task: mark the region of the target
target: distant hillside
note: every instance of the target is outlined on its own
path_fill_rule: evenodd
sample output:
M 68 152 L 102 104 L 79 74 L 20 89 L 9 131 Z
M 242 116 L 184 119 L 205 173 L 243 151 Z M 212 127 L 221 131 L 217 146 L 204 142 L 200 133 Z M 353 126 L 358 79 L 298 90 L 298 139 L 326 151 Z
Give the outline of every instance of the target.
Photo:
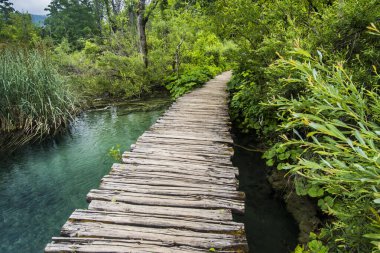
M 46 15 L 39 15 L 31 14 L 32 20 L 33 23 L 39 26 L 43 26 L 44 24 L 44 20 L 46 19 Z

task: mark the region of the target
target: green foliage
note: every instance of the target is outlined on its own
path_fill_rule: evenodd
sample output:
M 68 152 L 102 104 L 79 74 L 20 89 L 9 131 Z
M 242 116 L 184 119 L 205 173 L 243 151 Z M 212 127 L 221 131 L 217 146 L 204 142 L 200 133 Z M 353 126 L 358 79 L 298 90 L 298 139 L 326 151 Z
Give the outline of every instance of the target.
M 100 96 L 121 97 L 127 98 L 138 97 L 160 87 L 167 87 L 174 97 L 178 97 L 188 91 L 204 83 L 213 76 L 230 67 L 229 60 L 236 50 L 235 44 L 230 41 L 223 41 L 212 31 L 206 28 L 210 22 L 199 5 L 183 8 L 174 8 L 174 3 L 169 2 L 158 9 L 150 8 L 149 25 L 146 30 L 149 47 L 149 65 L 146 67 L 139 49 L 139 40 L 136 25 L 136 3 L 131 0 L 125 8 L 117 12 L 109 5 L 107 10 L 104 6 L 99 9 L 105 11 L 105 15 L 110 15 L 108 22 L 113 24 L 103 23 L 101 29 L 102 37 L 95 36 L 89 40 L 83 38 L 76 41 L 81 44 L 81 51 L 69 36 L 62 39 L 55 49 L 55 59 L 61 67 L 61 73 L 71 78 L 73 89 L 86 97 Z
M 0 3 L 0 43 L 13 44 L 18 43 L 16 44 L 31 45 L 37 43 L 39 39 L 38 32 L 39 34 L 39 29 L 33 24 L 32 19 L 30 14 L 24 14 L 16 12 L 14 10 L 11 2 L 3 0 Z
M 178 79 L 175 75 L 168 78 L 168 83 L 166 87 L 170 92 L 173 98 L 177 98 L 197 87 L 199 87 L 209 80 L 211 78 L 215 75 L 210 70 L 206 68 L 205 69 L 201 68 L 198 67 L 188 71 L 181 75 Z
M 1 143 L 2 149 L 5 150 L 13 144 L 21 144 L 32 138 L 38 137 L 42 137 L 48 134 L 54 134 L 60 127 L 68 122 L 76 111 L 75 100 L 74 96 L 67 90 L 65 80 L 57 72 L 56 66 L 52 62 L 48 53 L 39 50 L 7 49 L 2 49 L 0 55 L 0 94 L 2 94 L 0 101 L 0 112 L 1 132 L 2 136 Z M 22 132 L 16 135 L 15 132 Z M 12 137 L 7 136 L 13 133 Z
M 166 73 L 162 77 L 165 81 L 165 85 L 169 90 L 174 98 L 178 97 L 196 87 L 198 87 L 217 74 L 230 67 L 230 60 L 231 56 L 236 49 L 235 44 L 230 41 L 225 41 L 218 37 L 214 31 L 210 29 L 210 21 L 206 15 L 204 10 L 198 5 L 194 5 L 182 7 L 177 3 L 173 3 L 169 2 L 168 8 L 162 13 L 163 17 L 155 16 L 153 20 L 152 31 L 148 36 L 155 46 L 150 50 L 152 69 L 159 70 L 157 72 Z
M 112 147 L 109 151 L 108 154 L 111 158 L 117 162 L 120 162 L 122 159 L 122 153 L 120 149 L 120 144 L 116 144 L 118 145 Z
M 77 48 L 81 47 L 80 39 L 89 38 L 99 33 L 96 15 L 95 6 L 93 2 L 88 0 L 53 0 L 46 9 L 49 13 L 45 21 L 45 28 L 48 33 L 55 41 L 60 42 L 63 38 L 67 38 L 69 42 L 73 44 Z
M 108 45 L 100 45 L 89 40 L 84 42 L 85 46 L 82 51 L 71 52 L 71 47 L 67 40 L 63 40 L 55 49 L 55 53 L 54 58 L 61 68 L 61 73 L 69 77 L 72 88 L 84 97 L 102 96 L 121 97 L 127 98 L 134 97 L 138 97 L 150 90 L 149 77 L 141 59 L 139 54 L 135 53 L 130 48 L 122 49 L 117 49 L 123 46 L 118 44 L 113 45 L 114 41 L 120 38 L 117 34 Z
M 317 240 L 313 239 L 315 240 L 311 240 L 307 245 L 306 250 L 304 246 L 298 245 L 295 250 L 294 253 L 327 253 L 329 252 L 329 248 L 323 245 L 323 244 L 321 241 Z
M 1 22 L 9 23 L 10 14 L 13 13 L 14 13 L 13 3 L 8 0 L 0 0 L 0 14 Z
M 376 90 L 365 88 L 353 82 L 353 78 L 344 68 L 341 63 L 331 66 L 325 65 L 317 58 L 307 57 L 305 61 L 289 60 L 279 60 L 279 64 L 293 68 L 299 75 L 298 82 L 305 83 L 306 93 L 295 98 L 278 97 L 271 100 L 265 107 L 275 108 L 280 125 L 278 130 L 282 135 L 282 142 L 279 146 L 285 149 L 300 151 L 296 162 L 283 161 L 281 152 L 273 151 L 281 169 L 288 170 L 296 176 L 296 187 L 299 194 L 307 194 L 311 197 L 318 197 L 321 210 L 335 218 L 331 223 L 327 237 L 331 237 L 335 239 L 334 245 L 328 245 L 337 250 L 355 249 L 370 250 L 369 241 L 363 235 L 380 233 L 378 229 L 380 224 L 373 212 L 377 213 L 380 209 L 377 200 L 380 196 L 379 191 L 380 158 L 378 146 L 380 142 L 379 131 L 380 98 Z M 295 79 L 286 79 L 291 83 Z M 297 149 L 302 146 L 302 150 Z
M 220 35 L 231 38 L 239 47 L 238 52 L 232 55 L 238 64 L 235 68 L 233 80 L 229 84 L 229 89 L 232 94 L 231 105 L 231 115 L 242 131 L 255 133 L 269 149 L 264 155 L 268 165 L 287 170 L 295 185 L 297 194 L 317 198 L 319 206 L 328 218 L 317 239 L 312 237 L 308 247 L 298 247 L 297 252 L 327 252 L 326 246 L 332 252 L 376 252 L 380 250 L 379 245 L 380 225 L 378 199 L 379 184 L 378 145 L 379 105 L 378 88 L 380 83 L 378 74 L 380 45 L 378 26 L 379 24 L 380 6 L 376 0 L 364 1 L 349 0 L 339 1 L 259 1 L 239 0 L 234 2 L 224 1 L 217 2 L 215 21 Z

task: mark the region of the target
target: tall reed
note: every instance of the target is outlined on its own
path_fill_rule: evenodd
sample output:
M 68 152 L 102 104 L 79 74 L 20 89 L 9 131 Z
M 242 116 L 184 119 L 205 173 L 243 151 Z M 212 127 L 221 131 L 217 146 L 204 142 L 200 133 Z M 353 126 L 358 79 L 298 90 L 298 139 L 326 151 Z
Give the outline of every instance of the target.
M 29 50 L 25 49 L 8 49 L 0 50 L 0 139 L 1 149 L 7 149 L 21 145 L 30 140 L 35 139 L 54 134 L 73 117 L 77 109 L 75 104 L 75 97 L 68 89 L 65 79 L 58 73 L 56 68 L 46 51 L 34 49 Z

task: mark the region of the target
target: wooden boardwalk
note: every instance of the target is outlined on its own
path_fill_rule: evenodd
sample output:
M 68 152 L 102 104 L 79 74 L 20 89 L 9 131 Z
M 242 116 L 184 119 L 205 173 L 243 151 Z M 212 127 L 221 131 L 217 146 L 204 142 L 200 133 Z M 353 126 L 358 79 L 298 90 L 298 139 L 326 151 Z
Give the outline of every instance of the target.
M 243 224 L 232 221 L 232 212 L 244 213 L 244 193 L 237 191 L 238 183 L 237 179 L 238 169 L 233 167 L 230 158 L 234 151 L 231 147 L 232 141 L 229 131 L 230 124 L 227 109 L 227 100 L 226 83 L 230 78 L 231 72 L 225 72 L 198 89 L 178 99 L 155 124 L 138 139 L 136 144 L 132 145 L 131 151 L 123 153 L 123 164 L 114 164 L 110 173 L 103 178 L 99 189 L 91 190 L 87 197 L 89 204 L 88 210 L 75 210 L 61 230 L 61 237 L 54 237 L 46 247 L 44 252 L 74 252 L 79 253 L 102 252 L 106 253 L 137 252 L 248 252 Z

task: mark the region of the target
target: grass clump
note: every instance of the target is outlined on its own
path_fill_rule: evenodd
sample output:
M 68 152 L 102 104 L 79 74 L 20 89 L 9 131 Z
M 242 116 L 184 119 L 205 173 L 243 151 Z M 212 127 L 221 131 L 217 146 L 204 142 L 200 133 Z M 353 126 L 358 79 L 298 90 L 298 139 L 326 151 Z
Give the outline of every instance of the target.
M 7 150 L 19 146 L 31 140 L 41 138 L 48 135 L 54 135 L 63 126 L 67 124 L 77 110 L 75 103 L 75 97 L 67 88 L 65 80 L 59 75 L 55 66 L 52 62 L 49 56 L 45 51 L 36 49 L 29 50 L 25 49 L 12 49 L 9 48 L 1 50 L 0 55 L 0 137 L 1 150 Z

